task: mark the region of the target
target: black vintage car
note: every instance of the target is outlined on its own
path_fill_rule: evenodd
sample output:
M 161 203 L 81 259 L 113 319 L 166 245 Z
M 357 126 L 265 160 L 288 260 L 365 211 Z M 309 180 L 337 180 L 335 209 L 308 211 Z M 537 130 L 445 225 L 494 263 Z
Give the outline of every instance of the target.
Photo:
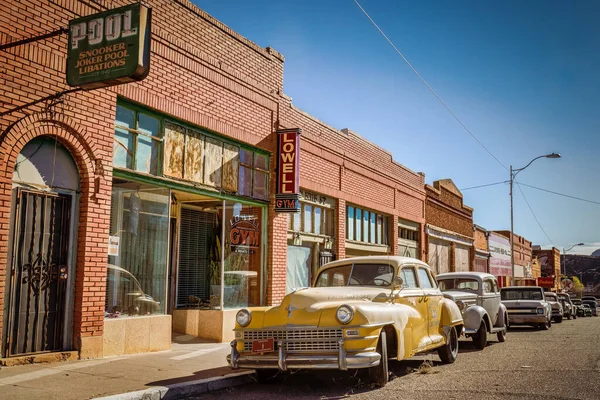
M 597 302 L 594 300 L 582 300 L 582 304 L 586 304 L 589 305 L 590 308 L 593 316 L 598 316 L 597 307 Z

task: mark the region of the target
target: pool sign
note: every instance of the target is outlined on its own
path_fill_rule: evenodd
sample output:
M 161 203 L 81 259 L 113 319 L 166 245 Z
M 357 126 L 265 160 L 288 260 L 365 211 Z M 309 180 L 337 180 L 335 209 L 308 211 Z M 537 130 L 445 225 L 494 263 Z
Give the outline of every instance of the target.
M 67 64 L 67 81 L 69 85 L 89 89 L 105 87 L 130 82 L 142 80 L 148 75 L 150 59 L 151 9 L 138 3 L 69 21 L 68 55 Z

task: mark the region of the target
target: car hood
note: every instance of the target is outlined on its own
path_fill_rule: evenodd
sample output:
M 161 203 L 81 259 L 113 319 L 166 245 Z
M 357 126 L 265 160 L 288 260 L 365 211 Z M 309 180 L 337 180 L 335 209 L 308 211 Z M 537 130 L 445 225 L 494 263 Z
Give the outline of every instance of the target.
M 320 320 L 322 311 L 326 309 L 335 309 L 343 304 L 349 304 L 357 306 L 362 304 L 367 305 L 379 299 L 386 301 L 391 293 L 391 289 L 387 288 L 367 287 L 323 287 L 321 288 L 307 288 L 297 290 L 285 296 L 280 305 L 265 310 L 263 326 L 268 326 L 281 325 L 284 320 L 289 325 L 318 325 Z
M 449 290 L 447 291 L 443 291 L 443 293 L 444 297 L 448 298 L 454 301 L 462 300 L 463 301 L 472 300 L 476 300 L 478 296 L 476 293 L 465 291 L 453 290 Z

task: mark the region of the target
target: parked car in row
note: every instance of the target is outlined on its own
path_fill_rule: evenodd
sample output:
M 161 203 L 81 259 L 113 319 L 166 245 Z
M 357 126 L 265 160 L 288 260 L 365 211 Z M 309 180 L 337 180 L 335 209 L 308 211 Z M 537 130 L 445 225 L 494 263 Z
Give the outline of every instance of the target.
M 577 311 L 576 307 L 571 300 L 570 296 L 566 293 L 557 293 L 558 297 L 563 307 L 563 314 L 565 318 L 570 319 L 576 319 L 577 317 Z
M 592 317 L 592 310 L 589 304 L 585 303 L 582 304 L 583 316 L 588 317 Z
M 583 299 L 582 302 L 583 305 L 588 305 L 590 309 L 593 316 L 598 316 L 597 306 L 598 306 L 597 302 L 595 300 Z
M 472 338 L 477 348 L 482 349 L 486 346 L 488 333 L 497 335 L 498 341 L 504 342 L 506 338 L 507 324 L 507 308 L 502 304 L 496 276 L 490 274 L 477 272 L 456 272 L 454 273 L 445 273 L 437 275 L 438 285 L 444 296 L 454 301 L 461 311 L 464 322 L 464 332 L 466 337 Z
M 529 325 L 546 330 L 551 327 L 552 311 L 550 303 L 546 301 L 542 287 L 522 286 L 516 286 L 514 287 L 501 288 L 501 299 L 507 310 L 508 316 L 509 327 L 515 325 Z
M 552 311 L 551 310 L 552 318 L 553 322 L 562 323 L 563 317 L 563 307 L 561 303 L 558 298 L 557 294 L 553 292 L 545 292 L 544 294 L 547 302 L 550 304 Z
M 585 316 L 584 307 L 583 307 L 581 299 L 573 299 L 572 301 L 576 309 L 577 316 L 585 317 L 583 316 Z
M 286 369 L 315 369 L 364 370 L 366 379 L 382 387 L 388 382 L 388 359 L 404 360 L 417 354 L 436 350 L 443 363 L 453 363 L 458 355 L 458 347 L 464 324 L 460 309 L 455 302 L 443 296 L 428 265 L 417 259 L 394 256 L 369 256 L 339 260 L 326 264 L 319 269 L 311 287 L 298 289 L 286 295 L 279 306 L 242 309 L 236 314 L 235 338 L 231 345 L 231 352 L 226 359 L 233 368 L 256 368 L 258 380 L 265 380 Z

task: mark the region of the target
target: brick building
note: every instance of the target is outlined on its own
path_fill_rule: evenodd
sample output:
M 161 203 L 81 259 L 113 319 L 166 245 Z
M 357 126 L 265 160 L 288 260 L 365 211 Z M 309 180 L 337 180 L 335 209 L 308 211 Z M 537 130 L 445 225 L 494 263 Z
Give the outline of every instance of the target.
M 172 329 L 215 341 L 229 341 L 235 313 L 238 307 L 277 304 L 291 287 L 308 284 L 317 265 L 330 259 L 365 254 L 407 254 L 426 259 L 424 177 L 395 162 L 390 154 L 347 129 L 337 130 L 296 108 L 283 92 L 284 57 L 275 50 L 257 46 L 186 0 L 148 0 L 152 13 L 151 71 L 143 81 L 87 91 L 70 89 L 65 80 L 67 36 L 60 34 L 0 51 L 0 154 L 0 276 L 0 300 L 1 358 L 75 349 L 81 358 L 169 349 Z M 7 0 L 0 16 L 0 43 L 10 43 L 66 27 L 69 20 L 126 5 L 130 1 Z M 469 266 L 468 252 L 473 240 L 472 210 L 462 205 L 462 195 L 443 180 L 428 188 L 433 218 L 431 232 L 453 240 L 451 257 Z M 301 212 L 293 216 L 274 212 L 276 137 L 276 128 L 301 128 Z
M 426 204 L 425 208 L 427 245 L 427 261 L 436 273 L 466 271 L 473 271 L 474 247 L 473 209 L 463 204 L 463 198 L 462 194 L 450 179 L 444 179 L 425 186 L 426 194 Z
M 561 263 L 560 250 L 556 248 L 552 247 L 552 249 L 544 250 L 539 249 L 539 246 L 533 246 L 532 256 L 538 260 L 540 267 L 542 278 L 552 278 L 554 281 L 554 285 L 550 287 L 553 290 L 557 291 L 561 289 L 560 285 Z
M 524 284 L 526 279 L 533 279 L 532 262 L 532 242 L 514 233 L 514 256 L 515 270 L 514 272 L 515 284 Z M 503 230 L 501 231 L 494 231 L 510 239 L 510 231 Z
M 478 225 L 474 225 L 474 253 L 475 257 L 474 262 L 474 271 L 483 272 L 489 272 L 489 259 L 490 255 L 488 241 L 489 232 L 486 229 Z

